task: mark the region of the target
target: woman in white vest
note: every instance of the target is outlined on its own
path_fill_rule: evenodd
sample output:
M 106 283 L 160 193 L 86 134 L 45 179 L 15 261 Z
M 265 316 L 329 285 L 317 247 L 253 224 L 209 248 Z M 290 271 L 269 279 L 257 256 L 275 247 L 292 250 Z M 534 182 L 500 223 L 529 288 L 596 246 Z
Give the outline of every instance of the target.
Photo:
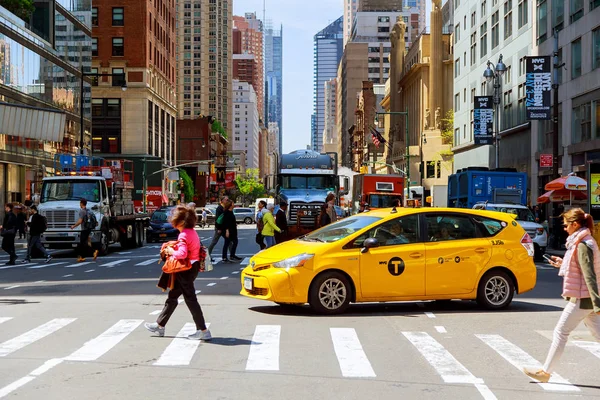
M 563 259 L 553 256 L 550 264 L 556 268 L 560 268 L 559 275 L 563 277 L 563 289 L 562 294 L 567 303 L 555 328 L 553 336 L 553 341 L 546 360 L 543 369 L 524 368 L 525 374 L 541 382 L 548 382 L 563 352 L 570 333 L 583 321 L 596 340 L 600 342 L 600 297 L 599 293 L 600 281 L 600 251 L 596 242 L 592 236 L 593 228 L 593 219 L 580 208 L 574 208 L 562 214 L 564 229 L 569 235 L 566 241 L 567 250 Z

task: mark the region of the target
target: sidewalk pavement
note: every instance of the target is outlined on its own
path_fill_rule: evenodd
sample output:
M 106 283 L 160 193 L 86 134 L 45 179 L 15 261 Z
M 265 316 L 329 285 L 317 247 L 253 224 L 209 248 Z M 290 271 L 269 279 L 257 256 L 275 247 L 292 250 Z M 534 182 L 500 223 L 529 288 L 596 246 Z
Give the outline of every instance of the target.
M 565 251 L 564 249 L 555 249 L 548 247 L 546 249 L 546 253 L 551 255 L 561 257 L 561 258 L 564 257 Z

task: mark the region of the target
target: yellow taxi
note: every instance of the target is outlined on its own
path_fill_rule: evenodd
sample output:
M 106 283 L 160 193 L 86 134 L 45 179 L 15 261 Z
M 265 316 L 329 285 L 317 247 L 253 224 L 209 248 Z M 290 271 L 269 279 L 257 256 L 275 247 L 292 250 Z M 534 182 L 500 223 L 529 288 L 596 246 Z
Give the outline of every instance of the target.
M 321 228 L 297 239 L 279 244 L 256 254 L 241 274 L 241 295 L 283 304 L 308 304 L 319 313 L 330 314 L 343 312 L 351 303 L 368 302 L 460 299 L 475 300 L 484 307 L 490 309 L 502 309 L 510 304 L 515 293 L 519 294 L 532 290 L 536 282 L 536 268 L 533 261 L 534 249 L 531 238 L 511 215 L 492 211 L 448 208 L 401 208 L 397 209 L 381 209 L 351 216 Z

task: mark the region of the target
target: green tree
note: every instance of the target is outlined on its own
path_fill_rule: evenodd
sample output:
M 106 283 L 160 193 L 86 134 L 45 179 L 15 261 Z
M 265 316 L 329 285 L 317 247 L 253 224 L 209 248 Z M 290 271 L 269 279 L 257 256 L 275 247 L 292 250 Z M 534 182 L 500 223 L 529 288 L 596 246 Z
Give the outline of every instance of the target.
M 193 180 L 191 178 L 184 169 L 179 169 L 179 173 L 180 179 L 183 179 L 183 190 L 185 202 L 192 202 L 194 197 L 195 191 Z
M 220 121 L 217 120 L 213 122 L 211 126 L 211 131 L 214 133 L 219 133 L 222 137 L 226 139 L 228 138 L 227 133 L 224 129 Z
M 32 0 L 0 0 L 0 5 L 8 10 L 26 22 L 29 22 L 31 16 L 35 8 Z
M 246 176 L 240 176 L 242 175 L 237 176 L 235 182 L 239 192 L 242 196 L 242 200 L 244 203 L 249 202 L 254 202 L 256 198 L 265 195 L 265 189 L 263 184 L 259 178 L 259 170 L 254 168 L 246 169 Z

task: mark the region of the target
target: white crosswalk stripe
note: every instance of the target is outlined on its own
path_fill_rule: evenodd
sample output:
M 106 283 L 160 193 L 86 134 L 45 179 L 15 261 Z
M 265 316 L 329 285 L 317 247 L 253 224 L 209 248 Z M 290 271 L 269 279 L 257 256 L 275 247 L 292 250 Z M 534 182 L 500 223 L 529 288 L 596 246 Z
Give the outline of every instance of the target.
M 501 356 L 507 361 L 521 371 L 525 367 L 529 367 L 537 369 L 542 369 L 542 364 L 523 350 L 501 336 L 493 334 L 477 334 L 476 336 Z M 581 391 L 575 386 L 571 385 L 569 381 L 557 374 L 553 373 L 549 383 L 538 383 L 544 390 L 551 391 Z M 529 379 L 525 374 L 523 379 Z
M 143 322 L 143 320 L 131 319 L 133 320 L 121 320 L 108 329 L 97 337 L 87 342 L 79 349 L 66 358 L 67 361 L 92 361 L 96 360 L 115 346 L 125 338 Z
M 588 351 L 595 356 L 599 358 L 600 358 L 600 343 L 596 342 L 584 341 L 573 341 L 573 345 L 574 344 L 578 347 L 584 349 Z
M 153 263 L 157 263 L 157 260 L 155 259 L 152 259 L 148 260 L 135 264 L 135 266 L 144 266 L 149 265 Z
M 246 366 L 246 370 L 263 371 L 279 371 L 279 350 L 281 329 L 281 325 L 257 325 L 255 331 L 250 348 Z
M 186 337 L 196 332 L 196 327 L 195 323 L 186 323 L 169 345 L 164 351 L 160 357 L 153 365 L 164 366 L 189 365 L 201 341 L 197 340 L 190 340 Z M 206 323 L 207 329 L 210 325 L 210 323 Z
M 85 261 L 87 262 L 73 263 L 75 264 L 66 265 L 65 268 L 76 268 L 93 263 L 90 261 Z
M 6 356 L 53 333 L 76 320 L 75 318 L 56 318 L 21 335 L 0 344 L 0 357 Z
M 69 263 L 67 262 L 59 262 L 57 263 L 52 263 L 36 265 L 30 266 L 26 268 L 30 269 L 39 269 L 51 267 L 61 265 Z
M 329 328 L 335 351 L 343 376 L 348 377 L 377 377 L 364 351 L 354 328 Z
M 118 265 L 126 262 L 131 261 L 128 259 L 123 259 L 114 261 L 104 264 L 100 265 L 103 267 L 109 268 L 113 268 Z
M 8 321 L 12 319 L 12 317 L 0 317 L 0 324 L 1 324 Z

